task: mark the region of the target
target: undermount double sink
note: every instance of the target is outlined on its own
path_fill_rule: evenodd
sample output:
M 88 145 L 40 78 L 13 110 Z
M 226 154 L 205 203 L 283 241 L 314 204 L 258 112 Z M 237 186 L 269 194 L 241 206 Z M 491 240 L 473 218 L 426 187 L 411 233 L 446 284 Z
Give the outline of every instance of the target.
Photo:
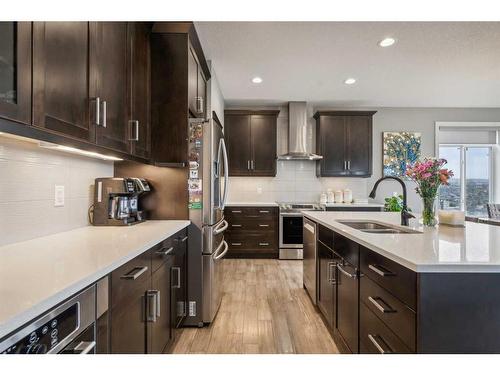
M 388 225 L 373 221 L 366 221 L 344 220 L 339 220 L 338 222 L 345 225 L 358 230 L 366 233 L 379 234 L 418 234 L 422 232 L 420 232 L 409 228 L 397 227 Z

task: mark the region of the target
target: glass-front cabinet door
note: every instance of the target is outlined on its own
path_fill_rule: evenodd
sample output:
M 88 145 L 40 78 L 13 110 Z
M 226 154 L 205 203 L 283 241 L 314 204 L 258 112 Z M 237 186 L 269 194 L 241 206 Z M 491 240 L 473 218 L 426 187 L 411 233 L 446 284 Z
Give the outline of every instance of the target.
M 28 124 L 32 123 L 31 122 L 31 23 L 27 22 L 0 22 L 0 117 Z

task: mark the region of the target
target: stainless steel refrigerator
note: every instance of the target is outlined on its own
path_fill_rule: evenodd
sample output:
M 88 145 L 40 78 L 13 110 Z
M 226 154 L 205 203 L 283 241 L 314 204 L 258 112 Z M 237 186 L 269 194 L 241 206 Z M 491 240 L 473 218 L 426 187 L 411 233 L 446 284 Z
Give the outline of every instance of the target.
M 223 268 L 222 260 L 228 251 L 228 245 L 224 239 L 224 233 L 229 224 L 224 220 L 224 206 L 226 202 L 228 189 L 228 161 L 222 126 L 215 119 L 203 120 L 191 119 L 190 123 L 189 138 L 189 171 L 188 182 L 189 204 L 189 218 L 192 223 L 189 230 L 188 275 L 188 309 L 185 324 L 199 326 L 213 321 L 219 308 L 222 296 Z

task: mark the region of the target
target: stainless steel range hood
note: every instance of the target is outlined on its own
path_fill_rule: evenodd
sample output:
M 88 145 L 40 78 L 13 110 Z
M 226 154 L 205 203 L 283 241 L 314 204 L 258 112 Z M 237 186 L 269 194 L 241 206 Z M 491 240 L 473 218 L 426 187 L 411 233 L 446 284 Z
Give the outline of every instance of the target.
M 312 153 L 311 145 L 308 145 L 307 138 L 308 125 L 307 120 L 307 113 L 306 102 L 289 102 L 288 109 L 289 124 L 288 133 L 288 153 L 279 156 L 277 160 L 318 160 L 323 158 L 322 156 Z

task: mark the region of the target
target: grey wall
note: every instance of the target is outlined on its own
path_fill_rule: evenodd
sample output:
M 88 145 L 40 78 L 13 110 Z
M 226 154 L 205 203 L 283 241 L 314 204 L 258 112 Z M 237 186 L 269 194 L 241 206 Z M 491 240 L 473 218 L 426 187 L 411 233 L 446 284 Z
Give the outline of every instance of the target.
M 500 121 L 500 108 L 413 108 L 409 109 L 405 108 L 384 108 L 378 110 L 374 117 L 373 142 L 373 169 L 374 173 L 369 182 L 369 189 L 377 179 L 381 177 L 382 173 L 382 132 L 387 131 L 395 131 L 404 130 L 422 132 L 422 156 L 435 156 L 435 121 L 456 121 L 460 122 L 471 121 L 483 122 L 490 121 Z M 383 197 L 391 195 L 393 191 L 401 191 L 396 182 L 385 182 L 380 186 L 377 200 L 383 201 Z M 421 211 L 421 203 L 419 198 L 414 191 L 414 185 L 408 182 L 409 198 L 409 204 L 412 209 L 417 212 Z

